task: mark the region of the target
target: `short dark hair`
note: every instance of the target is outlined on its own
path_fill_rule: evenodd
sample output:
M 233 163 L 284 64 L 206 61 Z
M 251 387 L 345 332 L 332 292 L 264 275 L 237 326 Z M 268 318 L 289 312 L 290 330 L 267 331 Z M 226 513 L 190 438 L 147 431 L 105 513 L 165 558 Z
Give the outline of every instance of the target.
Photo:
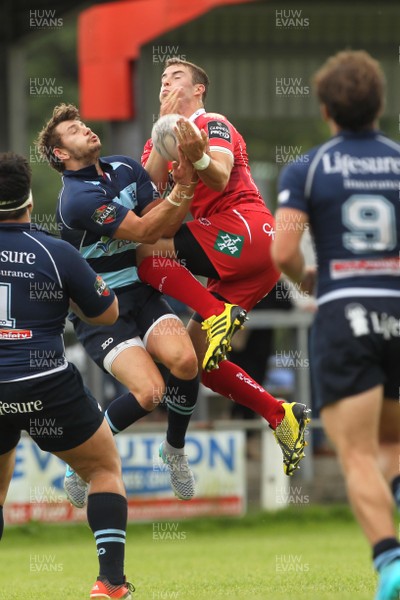
M 20 205 L 25 203 L 29 197 L 31 184 L 31 168 L 26 158 L 13 152 L 0 153 L 0 221 L 13 219 L 17 219 L 21 216 L 28 210 L 28 206 L 20 207 Z
M 36 141 L 36 145 L 41 156 L 56 170 L 62 173 L 65 169 L 65 165 L 54 153 L 54 148 L 62 146 L 61 138 L 58 132 L 56 132 L 56 128 L 61 122 L 72 120 L 80 120 L 80 115 L 77 107 L 71 104 L 62 103 L 54 108 L 52 116 L 39 133 Z
M 326 106 L 329 116 L 342 128 L 357 131 L 370 127 L 383 110 L 385 89 L 385 78 L 379 63 L 365 51 L 348 51 L 339 52 L 328 59 L 325 63 L 316 73 L 313 80 L 315 90 L 320 102 Z
M 183 60 L 178 57 L 170 57 L 165 63 L 165 68 L 166 68 L 172 65 L 182 65 L 187 67 L 190 71 L 192 76 L 192 80 L 193 84 L 200 84 L 204 85 L 205 89 L 202 98 L 203 104 L 207 95 L 210 82 L 209 78 L 207 74 L 204 69 L 193 63 L 185 60 Z

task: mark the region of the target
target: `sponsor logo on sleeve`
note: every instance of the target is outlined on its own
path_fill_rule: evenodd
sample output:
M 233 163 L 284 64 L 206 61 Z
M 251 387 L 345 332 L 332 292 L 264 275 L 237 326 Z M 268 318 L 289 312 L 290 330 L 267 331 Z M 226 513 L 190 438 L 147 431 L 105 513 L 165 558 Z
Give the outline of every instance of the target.
M 110 290 L 108 286 L 99 274 L 96 278 L 94 286 L 96 291 L 99 296 L 109 296 L 110 294 Z
M 91 218 L 96 224 L 101 225 L 112 223 L 116 220 L 116 207 L 112 204 L 105 204 L 96 209 L 94 213 L 92 214 Z
M 207 124 L 208 131 L 208 135 L 209 139 L 219 138 L 231 143 L 232 140 L 230 130 L 227 124 L 219 120 L 209 121 Z

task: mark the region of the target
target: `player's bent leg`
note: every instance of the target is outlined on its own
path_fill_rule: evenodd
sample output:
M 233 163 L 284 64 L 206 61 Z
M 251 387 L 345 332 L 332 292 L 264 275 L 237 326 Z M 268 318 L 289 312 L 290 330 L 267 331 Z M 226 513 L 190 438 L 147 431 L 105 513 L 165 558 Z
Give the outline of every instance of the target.
M 242 327 L 246 317 L 246 311 L 238 305 L 225 303 L 210 293 L 192 274 L 185 266 L 192 263 L 191 257 L 187 256 L 185 250 L 175 251 L 174 240 L 167 240 L 163 239 L 151 246 L 139 247 L 140 264 L 139 273 L 141 280 L 149 284 L 154 288 L 181 301 L 200 314 L 204 320 L 203 327 L 207 333 L 208 347 L 205 366 L 207 370 L 217 368 L 219 363 L 226 355 L 229 350 L 232 337 L 236 331 Z M 192 271 L 197 274 L 218 277 L 218 274 L 208 257 L 200 246 L 194 248 L 189 248 L 189 252 L 195 251 L 202 254 L 201 266 L 196 262 L 196 269 Z
M 90 594 L 90 598 L 119 598 L 130 599 L 133 586 L 127 582 L 124 573 L 124 563 L 127 516 L 127 500 L 121 472 L 121 463 L 113 437 L 107 424 L 105 419 L 91 438 L 82 444 L 70 450 L 53 453 L 65 461 L 84 479 L 90 482 L 90 491 L 87 511 L 88 521 L 95 538 L 99 563 L 99 574 Z
M 149 330 L 144 337 L 146 348 L 154 358 L 164 364 L 170 371 L 165 396 L 168 412 L 168 426 L 166 438 L 160 446 L 159 455 L 169 470 L 172 489 L 177 497 L 183 500 L 189 500 L 195 495 L 195 480 L 189 466 L 188 459 L 184 452 L 185 438 L 190 419 L 196 405 L 199 383 L 197 373 L 198 372 L 196 355 L 188 334 L 182 322 L 177 317 L 166 315 L 158 320 Z
M 136 346 L 122 351 L 115 359 L 112 363 L 110 371 L 113 376 L 128 389 L 136 397 L 138 402 L 147 412 L 151 412 L 158 404 L 163 394 L 163 379 L 149 352 L 143 347 Z
M 146 334 L 144 338 L 146 349 L 156 361 L 157 360 L 163 364 L 178 377 L 183 378 L 190 379 L 196 376 L 198 371 L 196 354 L 189 336 L 185 327 L 181 320 L 178 317 L 169 316 L 158 320 L 154 325 Z
M 0 455 L 0 541 L 3 534 L 4 527 L 3 508 L 6 498 L 7 494 L 14 470 L 16 453 L 16 447 L 11 450 L 7 452 Z
M 125 489 L 122 481 L 121 468 L 121 461 L 111 432 L 105 419 L 102 424 L 92 436 L 82 444 L 72 449 L 53 453 L 58 457 L 69 464 L 74 471 L 76 471 L 83 480 L 90 483 L 90 493 L 111 492 L 117 493 L 125 496 Z
M 321 412 L 321 416 L 326 432 L 336 447 L 346 481 L 349 498 L 356 516 L 370 543 L 374 544 L 383 538 L 396 536 L 393 519 L 393 502 L 388 485 L 383 476 L 379 466 L 378 432 L 382 403 L 382 386 L 377 386 L 360 394 L 340 400 L 323 408 Z
M 209 372 L 203 371 L 202 376 L 202 383 L 217 393 L 249 408 L 267 420 L 283 453 L 283 467 L 286 475 L 291 476 L 299 466 L 300 461 L 305 457 L 304 449 L 307 444 L 305 440 L 306 428 L 310 420 L 307 416 L 310 412 L 304 404 L 296 403 L 287 403 L 276 399 L 239 367 L 230 361 L 225 360 L 220 363 L 220 369 Z M 189 324 L 188 329 L 201 364 L 206 350 L 206 343 L 204 337 L 204 332 L 196 320 L 192 319 Z
M 0 455 L 0 506 L 3 506 L 7 495 L 9 486 L 12 478 L 15 463 L 16 451 L 16 447 L 8 452 L 4 453 Z
M 104 363 L 111 375 L 128 388 L 129 392 L 117 398 L 109 405 L 105 414 L 106 420 L 112 432 L 116 434 L 125 429 L 139 419 L 150 413 L 158 404 L 164 392 L 164 383 L 160 373 L 150 356 L 146 351 L 139 337 L 137 344 L 128 346 L 121 344 L 113 349 L 104 359 Z M 69 464 L 64 479 L 64 489 L 68 499 L 76 508 L 82 508 L 86 505 L 88 494 L 88 485 Z
M 365 392 L 341 400 L 322 409 L 321 416 L 326 432 L 336 447 L 345 477 L 349 498 L 356 517 L 372 547 L 374 564 L 379 576 L 376 600 L 394 600 L 400 597 L 400 545 L 397 537 L 393 514 L 393 498 L 379 466 L 379 428 L 383 399 L 383 386 L 379 385 Z
M 151 412 L 159 403 L 164 393 L 165 387 L 163 379 L 157 367 L 144 346 L 134 346 L 121 350 L 109 365 L 109 372 L 128 389 L 129 393 L 122 395 L 110 404 L 106 412 L 106 418 L 112 430 L 116 434 Z
M 207 337 L 205 332 L 202 328 L 201 323 L 192 318 L 189 322 L 187 328 L 188 333 L 195 351 L 196 356 L 198 361 L 198 369 L 200 373 L 203 369 L 203 362 L 207 349 Z
M 380 466 L 385 477 L 391 487 L 396 504 L 398 509 L 400 509 L 400 480 L 399 467 L 400 445 L 400 405 L 398 399 L 390 399 L 386 398 L 383 402 L 379 430 L 379 454 Z

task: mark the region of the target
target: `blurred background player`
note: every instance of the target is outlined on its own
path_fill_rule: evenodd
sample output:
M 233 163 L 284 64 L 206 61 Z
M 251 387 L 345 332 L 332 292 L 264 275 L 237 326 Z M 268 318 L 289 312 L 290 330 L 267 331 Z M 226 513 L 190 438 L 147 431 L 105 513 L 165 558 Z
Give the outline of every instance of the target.
M 399 485 L 400 421 L 399 389 L 400 323 L 400 202 L 400 145 L 384 136 L 377 128 L 384 103 L 384 76 L 379 64 L 364 51 L 344 51 L 330 58 L 315 75 L 314 82 L 323 117 L 328 122 L 333 138 L 307 153 L 307 160 L 293 163 L 282 172 L 279 187 L 280 207 L 277 212 L 277 230 L 273 253 L 278 268 L 307 291 L 311 290 L 315 273 L 304 268 L 304 258 L 300 249 L 301 228 L 287 225 L 310 224 L 316 249 L 318 269 L 318 309 L 311 336 L 311 365 L 315 389 L 325 430 L 336 447 L 346 481 L 349 498 L 356 516 L 372 547 L 374 565 L 380 576 L 375 600 L 392 600 L 400 598 L 400 547 L 393 517 L 393 500 L 388 482 L 398 491 Z
M 176 113 L 184 116 L 176 130 L 180 148 L 196 170 L 199 180 L 190 210 L 194 220 L 169 230 L 169 239 L 163 239 L 152 245 L 141 245 L 137 252 L 140 258 L 139 275 L 141 279 L 192 307 L 196 293 L 195 281 L 189 272 L 208 277 L 207 289 L 226 302 L 237 304 L 249 311 L 274 287 L 279 275 L 270 258 L 270 246 L 274 231 L 274 219 L 264 202 L 252 178 L 249 168 L 245 142 L 240 134 L 223 115 L 205 112 L 204 103 L 209 84 L 208 76 L 203 69 L 192 63 L 173 58 L 166 61 L 166 67 L 162 75 L 160 96 L 161 114 Z M 243 370 L 223 356 L 217 370 L 214 355 L 207 346 L 214 323 L 201 323 L 203 315 L 195 314 L 189 323 L 188 329 L 199 360 L 199 368 L 203 367 L 202 383 L 217 393 L 250 408 L 268 421 L 283 452 L 285 474 L 292 475 L 304 455 L 304 432 L 307 421 L 305 404 L 279 402 Z M 159 190 L 167 191 L 170 186 L 170 164 L 157 153 L 148 140 L 141 160 Z M 160 254 L 176 259 L 162 265 L 157 258 Z M 189 123 L 194 122 L 201 131 L 201 139 Z
M 32 208 L 31 173 L 27 159 L 12 153 L 2 153 L 0 157 L 0 229 L 2 256 L 0 279 L 2 322 L 0 340 L 0 538 L 3 532 L 3 507 L 15 465 L 16 449 L 22 430 L 28 431 L 39 447 L 68 462 L 90 486 L 87 510 L 88 521 L 95 537 L 100 570 L 98 579 L 91 590 L 90 598 L 131 598 L 132 585 L 124 580 L 124 556 L 127 516 L 127 500 L 121 474 L 120 460 L 111 432 L 95 400 L 89 396 L 75 367 L 66 361 L 62 336 L 70 301 L 74 303 L 74 310 L 90 324 L 112 325 L 118 317 L 118 302 L 114 294 L 72 246 L 36 229 L 30 222 Z M 56 422 L 60 435 L 56 436 L 45 427 L 35 432 L 35 417 Z
M 72 319 L 77 337 L 96 364 L 123 384 L 128 389 L 108 406 L 105 415 L 112 432 L 116 434 L 152 411 L 163 397 L 165 390 L 168 409 L 168 427 L 166 439 L 160 446 L 160 455 L 169 468 L 173 491 L 180 499 L 189 500 L 194 494 L 194 479 L 184 452 L 185 434 L 196 402 L 198 391 L 197 361 L 193 347 L 184 326 L 159 292 L 140 282 L 137 275 L 135 252 L 136 242 L 156 240 L 162 233 L 167 223 L 175 224 L 180 223 L 192 198 L 196 182 L 190 183 L 193 170 L 190 164 L 173 170 L 175 177 L 181 179 L 173 193 L 152 210 L 157 200 L 158 194 L 145 171 L 140 164 L 125 156 L 100 157 L 101 142 L 91 129 L 82 123 L 77 108 L 72 105 L 61 104 L 54 109 L 52 117 L 39 134 L 38 143 L 40 150 L 51 166 L 64 175 L 57 210 L 57 219 L 61 227 L 62 237 L 76 247 L 92 267 L 97 270 L 118 296 L 120 313 L 117 322 L 111 327 L 90 327 L 77 315 Z M 87 487 L 72 469 L 66 472 L 65 489 L 68 497 L 75 506 L 82 507 L 86 503 Z M 155 359 L 170 370 L 167 392 Z

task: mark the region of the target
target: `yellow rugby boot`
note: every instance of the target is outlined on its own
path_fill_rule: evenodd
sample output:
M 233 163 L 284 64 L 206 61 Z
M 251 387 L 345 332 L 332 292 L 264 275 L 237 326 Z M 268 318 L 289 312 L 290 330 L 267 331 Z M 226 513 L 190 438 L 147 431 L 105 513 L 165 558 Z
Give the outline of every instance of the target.
M 225 359 L 227 353 L 230 349 L 230 344 L 232 337 L 236 331 L 242 328 L 247 314 L 245 310 L 239 306 L 225 303 L 225 308 L 223 312 L 218 315 L 213 315 L 202 322 L 202 329 L 207 331 L 207 339 L 209 343 L 203 362 L 203 370 L 210 371 L 218 367 L 219 362 Z

